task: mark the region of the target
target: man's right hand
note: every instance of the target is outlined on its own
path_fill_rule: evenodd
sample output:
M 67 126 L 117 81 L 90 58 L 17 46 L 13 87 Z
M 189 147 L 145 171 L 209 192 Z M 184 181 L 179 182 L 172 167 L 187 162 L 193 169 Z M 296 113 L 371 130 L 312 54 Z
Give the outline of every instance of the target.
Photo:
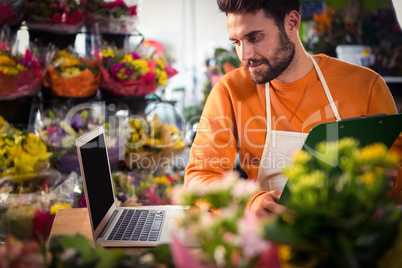
M 267 218 L 285 211 L 286 207 L 278 204 L 277 203 L 281 195 L 281 192 L 280 192 L 276 190 L 272 191 L 266 192 L 256 197 L 250 206 L 250 208 L 251 212 L 255 214 L 258 218 Z

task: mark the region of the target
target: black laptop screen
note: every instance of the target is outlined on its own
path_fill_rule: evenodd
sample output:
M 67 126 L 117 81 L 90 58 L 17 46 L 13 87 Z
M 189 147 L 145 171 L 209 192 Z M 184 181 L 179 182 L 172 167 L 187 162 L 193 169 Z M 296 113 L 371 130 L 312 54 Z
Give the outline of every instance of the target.
M 96 229 L 112 205 L 114 201 L 113 191 L 111 182 L 108 159 L 107 156 L 107 150 L 105 146 L 105 142 L 104 135 L 102 134 L 80 147 L 80 151 L 88 196 L 87 202 L 90 207 L 94 231 Z

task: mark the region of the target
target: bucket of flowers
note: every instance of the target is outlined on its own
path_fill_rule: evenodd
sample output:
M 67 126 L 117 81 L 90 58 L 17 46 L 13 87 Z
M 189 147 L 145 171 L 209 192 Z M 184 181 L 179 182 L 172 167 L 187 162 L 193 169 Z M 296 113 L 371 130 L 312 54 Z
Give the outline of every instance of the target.
M 57 50 L 51 53 L 51 62 L 48 66 L 44 81 L 44 85 L 46 92 L 56 96 L 74 98 L 81 98 L 95 95 L 99 86 L 100 79 L 99 66 L 98 61 L 87 58 L 80 57 L 78 54 L 71 50 Z
M 126 156 L 125 158 L 126 166 L 131 169 L 144 170 L 152 170 L 153 172 L 159 169 L 166 169 L 176 157 L 183 153 L 188 145 L 180 129 L 173 125 L 161 121 L 156 114 L 149 121 L 139 117 L 133 118 L 129 118 L 128 123 L 124 129 L 124 133 L 126 141 Z
M 41 46 L 46 47 L 51 43 L 55 45 L 60 49 L 65 49 L 69 46 L 74 44 L 76 36 L 84 24 L 83 7 L 80 0 L 28 0 L 26 16 L 26 21 L 28 28 L 30 41 L 35 42 Z
M 100 89 L 110 94 L 114 95 L 130 97 L 143 96 L 155 92 L 157 88 L 165 85 L 171 77 L 177 74 L 177 71 L 173 68 L 167 65 L 161 58 L 155 59 L 151 57 L 147 58 L 140 55 L 134 51 L 130 52 L 125 52 L 121 50 L 115 50 L 111 48 L 102 49 L 101 56 L 102 62 L 101 71 L 102 72 Z
M 35 122 L 35 131 L 41 137 L 44 142 L 54 153 L 54 157 L 51 159 L 54 166 L 62 173 L 69 173 L 74 171 L 80 174 L 79 164 L 75 144 L 75 140 L 80 136 L 94 129 L 99 126 L 104 125 L 106 132 L 106 143 L 108 148 L 109 160 L 112 168 L 116 167 L 119 160 L 119 152 L 124 152 L 123 144 L 119 142 L 119 138 L 115 136 L 113 131 L 102 112 L 102 107 L 101 103 L 95 102 L 93 103 L 83 103 L 81 109 L 75 111 L 74 109 L 67 106 L 55 107 L 50 107 L 45 109 L 41 109 L 38 113 Z
M 41 67 L 38 60 L 30 49 L 27 49 L 23 55 L 11 53 L 11 49 L 2 42 L 0 45 L 0 100 L 8 99 L 7 100 L 36 95 L 40 90 L 42 85 L 43 77 L 41 70 Z
M 85 7 L 86 10 L 85 15 L 85 22 L 87 26 L 91 29 L 96 26 L 100 33 L 121 34 L 129 34 L 135 31 L 136 26 L 137 14 L 137 4 L 135 3 L 128 7 L 123 0 L 108 1 L 100 0 L 87 0 Z

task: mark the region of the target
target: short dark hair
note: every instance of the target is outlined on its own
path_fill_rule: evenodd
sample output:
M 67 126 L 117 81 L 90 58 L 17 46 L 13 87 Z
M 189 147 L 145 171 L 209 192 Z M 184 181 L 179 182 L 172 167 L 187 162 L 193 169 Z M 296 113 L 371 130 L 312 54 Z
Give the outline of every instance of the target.
M 278 27 L 283 27 L 284 23 L 284 19 L 286 15 L 295 9 L 301 16 L 301 0 L 217 0 L 218 8 L 227 15 L 229 13 L 257 13 L 260 9 L 264 10 L 266 17 L 274 19 L 275 23 Z

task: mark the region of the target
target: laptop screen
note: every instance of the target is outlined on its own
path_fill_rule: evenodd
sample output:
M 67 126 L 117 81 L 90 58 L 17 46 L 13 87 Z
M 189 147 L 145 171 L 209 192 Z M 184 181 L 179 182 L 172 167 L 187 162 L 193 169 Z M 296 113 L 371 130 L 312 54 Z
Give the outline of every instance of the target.
M 80 150 L 88 197 L 87 202 L 90 202 L 90 207 L 94 231 L 98 226 L 114 202 L 113 190 L 111 182 L 109 166 L 105 141 L 103 133 L 80 147 Z

